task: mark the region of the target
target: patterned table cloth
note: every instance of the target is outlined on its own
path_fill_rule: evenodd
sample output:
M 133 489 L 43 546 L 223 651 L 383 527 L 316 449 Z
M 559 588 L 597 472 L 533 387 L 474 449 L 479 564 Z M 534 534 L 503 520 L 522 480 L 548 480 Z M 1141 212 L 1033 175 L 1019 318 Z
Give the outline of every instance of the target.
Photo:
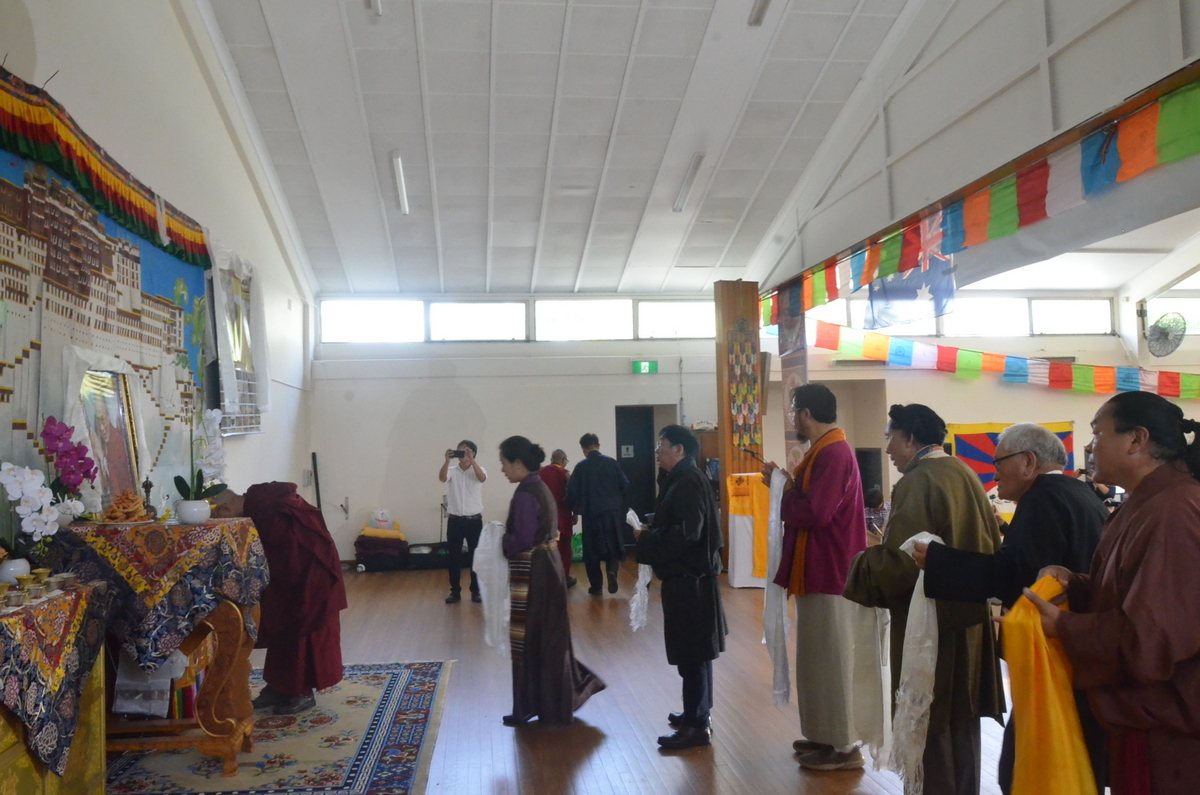
M 102 579 L 113 584 L 115 603 L 109 627 L 147 673 L 157 668 L 224 599 L 247 609 L 258 603 L 270 577 L 259 534 L 249 519 L 214 519 L 198 526 L 167 523 L 127 524 L 75 523 L 53 536 L 49 550 L 41 561 L 54 571 L 75 571 L 83 581 Z M 252 639 L 257 637 L 257 628 L 244 609 L 247 629 Z
M 69 748 L 79 717 L 79 704 L 86 680 L 103 645 L 106 619 L 114 592 L 107 582 L 92 582 L 74 591 L 56 594 L 41 601 L 0 615 L 0 683 L 3 689 L 2 702 L 27 728 L 27 741 L 32 752 L 54 772 L 61 775 L 66 768 Z

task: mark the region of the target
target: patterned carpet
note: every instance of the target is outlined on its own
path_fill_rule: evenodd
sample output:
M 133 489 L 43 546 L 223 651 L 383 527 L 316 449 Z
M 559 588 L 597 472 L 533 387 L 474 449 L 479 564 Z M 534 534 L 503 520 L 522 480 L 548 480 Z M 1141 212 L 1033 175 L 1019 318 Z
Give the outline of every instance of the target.
M 298 716 L 275 716 L 264 710 L 256 714 L 253 752 L 240 754 L 238 776 L 222 778 L 220 761 L 191 751 L 112 754 L 108 758 L 107 795 L 136 795 L 220 793 L 235 795 L 279 792 L 333 795 L 421 795 L 425 789 L 429 760 L 435 743 L 450 666 L 448 661 L 345 666 L 345 678 L 338 686 L 317 693 L 317 707 Z M 256 692 L 262 685 L 259 671 L 253 673 L 252 686 Z

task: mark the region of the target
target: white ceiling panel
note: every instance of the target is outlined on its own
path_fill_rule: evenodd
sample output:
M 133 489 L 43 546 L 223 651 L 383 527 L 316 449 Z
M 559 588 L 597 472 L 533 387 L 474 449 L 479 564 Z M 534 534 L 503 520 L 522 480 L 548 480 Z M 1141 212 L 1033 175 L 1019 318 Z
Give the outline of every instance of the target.
M 607 6 L 576 6 L 572 11 L 567 52 L 573 54 L 595 54 L 624 56 L 629 53 L 638 14 L 637 9 Z
M 490 51 L 491 5 L 487 3 L 471 2 L 457 2 L 453 0 L 418 0 L 421 4 L 423 33 L 430 49 L 485 52 Z
M 429 110 L 431 130 L 435 133 L 477 133 L 483 135 L 488 135 L 490 118 L 489 97 L 485 94 L 432 94 L 429 99 Z
M 607 137 L 612 130 L 618 102 L 617 97 L 580 97 L 564 96 L 557 99 L 559 111 L 557 133 L 564 135 L 598 135 Z
M 215 15 L 282 188 L 323 291 L 344 293 L 451 292 L 706 292 L 713 278 L 735 276 L 757 247 L 886 35 L 904 0 L 794 0 L 769 6 L 762 27 L 748 27 L 746 0 L 480 0 L 384 0 L 381 17 L 363 0 L 212 0 Z M 672 211 L 694 154 L 704 155 L 681 213 Z M 391 153 L 400 152 L 409 212 L 401 215 Z
M 355 53 L 361 89 L 363 94 L 382 93 L 404 93 L 420 95 L 421 91 L 420 75 L 415 51 L 412 47 L 401 49 L 356 49 Z
M 566 59 L 562 88 L 562 96 L 593 97 L 616 97 L 620 95 L 626 66 L 627 55 L 570 55 Z M 555 56 L 555 66 L 558 60 Z
M 637 55 L 655 55 L 694 58 L 699 50 L 710 19 L 710 7 L 692 8 L 675 8 L 651 7 L 646 11 L 637 50 Z
M 495 57 L 495 89 L 497 94 L 502 95 L 508 94 L 552 97 L 555 92 L 559 59 L 557 54 L 522 53 L 497 53 Z
M 425 55 L 428 64 L 425 73 L 428 89 L 431 93 L 451 93 L 488 94 L 490 90 L 489 78 L 490 60 L 487 52 L 469 52 L 446 50 L 426 50 Z
M 525 96 L 513 96 L 505 95 L 494 97 L 494 124 L 496 134 L 523 134 L 548 135 L 554 106 L 553 97 Z
M 565 7 L 560 5 L 548 7 L 543 4 L 521 3 L 495 4 L 497 32 L 497 53 L 550 53 L 557 56 L 561 44 Z
M 632 97 L 679 99 L 683 97 L 691 77 L 695 59 L 689 57 L 655 56 L 647 56 L 637 55 L 634 60 L 627 93 Z

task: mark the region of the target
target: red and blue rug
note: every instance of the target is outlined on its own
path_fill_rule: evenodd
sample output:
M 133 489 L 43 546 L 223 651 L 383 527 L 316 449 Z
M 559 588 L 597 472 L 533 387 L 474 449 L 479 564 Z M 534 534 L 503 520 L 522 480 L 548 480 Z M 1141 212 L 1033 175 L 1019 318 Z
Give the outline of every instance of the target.
M 240 754 L 238 776 L 222 778 L 220 761 L 191 750 L 123 753 L 108 756 L 107 787 L 108 795 L 213 795 L 256 795 L 279 792 L 336 795 L 421 795 L 425 790 L 429 761 L 436 739 L 450 666 L 448 661 L 345 666 L 344 680 L 337 686 L 317 693 L 317 707 L 297 716 L 275 716 L 266 711 L 256 713 L 253 752 Z M 251 685 L 256 690 L 262 686 L 260 671 L 254 671 Z

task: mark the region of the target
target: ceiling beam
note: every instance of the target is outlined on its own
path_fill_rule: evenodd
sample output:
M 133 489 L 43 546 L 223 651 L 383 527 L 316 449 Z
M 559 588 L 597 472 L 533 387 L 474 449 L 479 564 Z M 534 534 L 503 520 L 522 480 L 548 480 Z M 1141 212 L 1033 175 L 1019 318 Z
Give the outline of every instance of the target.
M 442 234 L 441 230 L 434 150 L 430 95 L 428 86 L 427 63 L 424 51 L 424 34 L 421 7 L 422 0 L 413 0 L 412 4 L 413 10 L 416 54 L 421 91 L 422 112 L 428 174 L 429 178 L 431 210 L 434 231 L 437 260 L 439 291 L 445 292 L 445 276 Z

